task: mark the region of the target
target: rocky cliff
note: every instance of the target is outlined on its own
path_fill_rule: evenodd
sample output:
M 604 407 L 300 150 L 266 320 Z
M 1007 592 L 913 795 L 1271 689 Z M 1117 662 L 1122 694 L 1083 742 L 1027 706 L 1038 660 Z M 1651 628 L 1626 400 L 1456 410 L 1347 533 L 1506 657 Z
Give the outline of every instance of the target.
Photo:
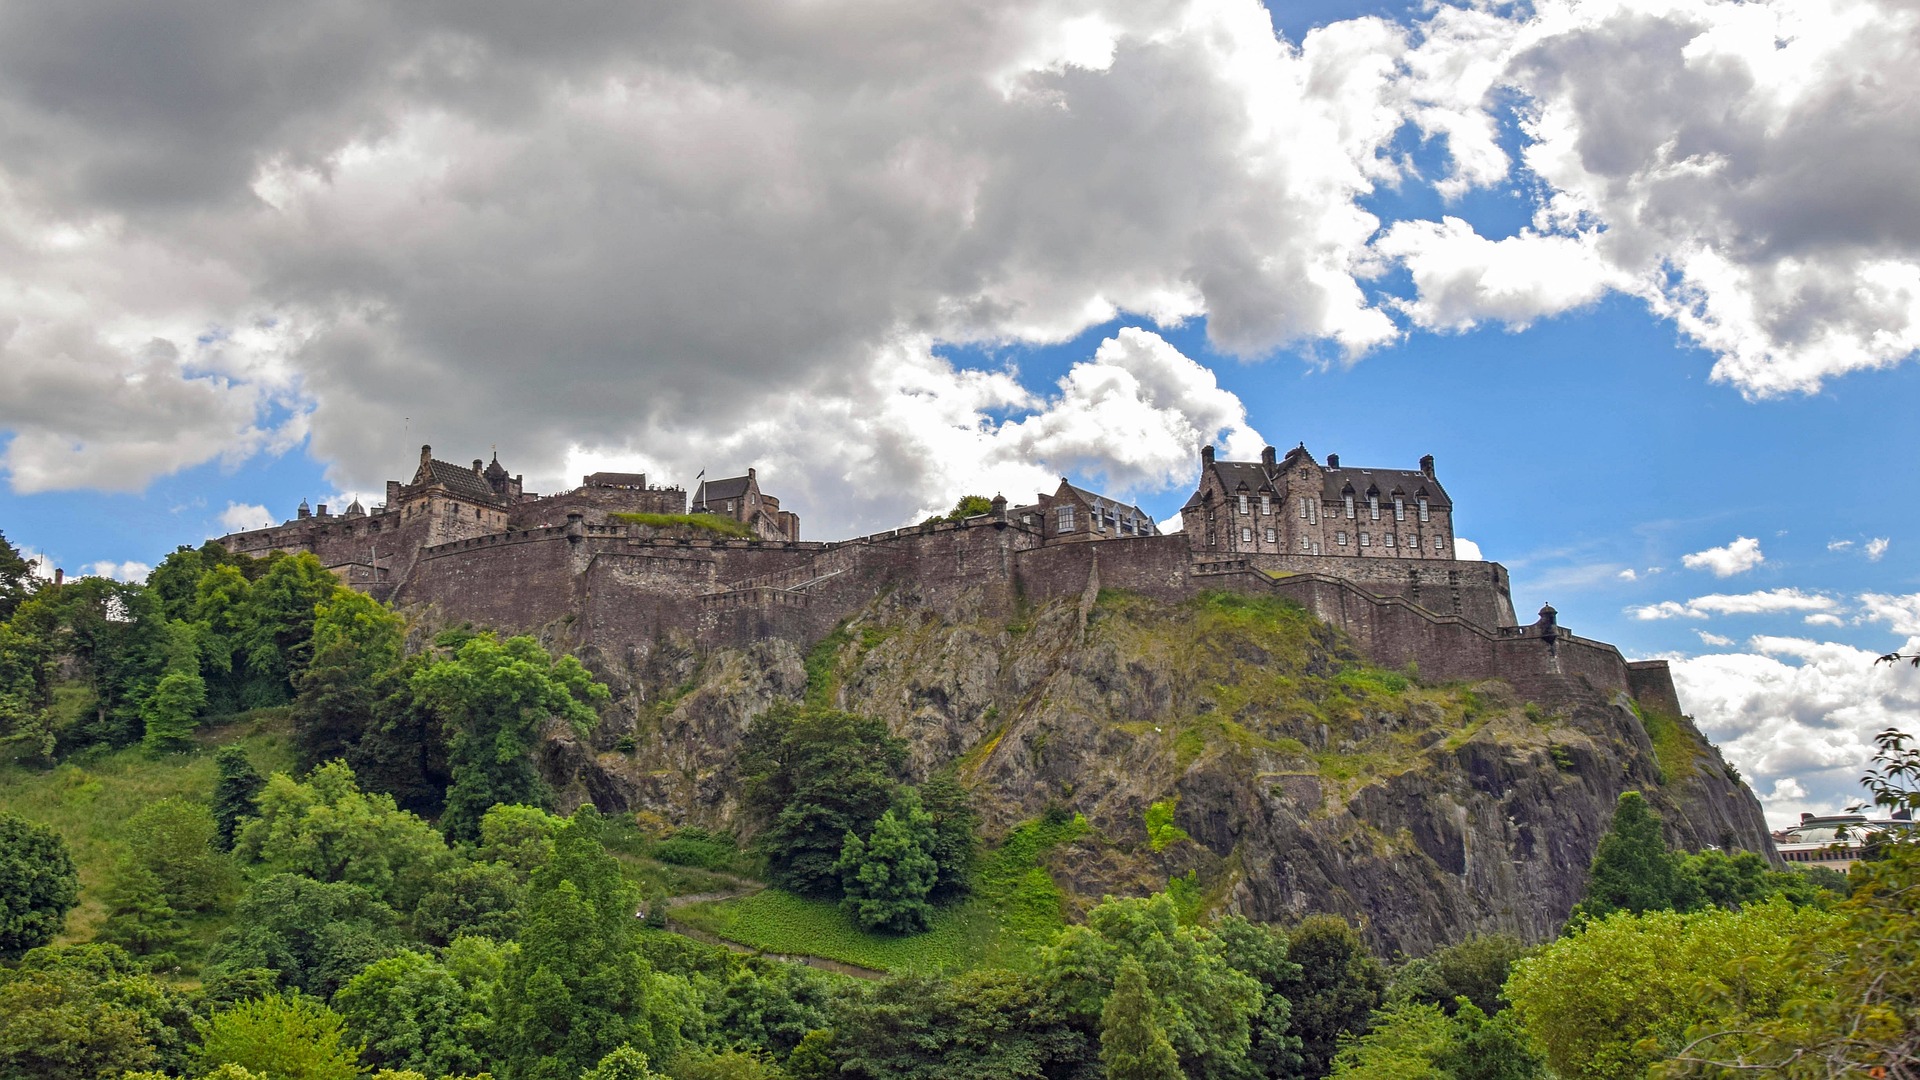
M 1319 910 L 1360 920 L 1380 948 L 1418 954 L 1474 931 L 1503 931 L 1538 940 L 1554 933 L 1582 890 L 1586 868 L 1621 790 L 1640 789 L 1663 811 L 1675 844 L 1770 850 L 1759 804 L 1689 721 L 1597 693 L 1549 709 L 1522 700 L 1505 683 L 1423 685 L 1416 670 L 1388 671 L 1366 664 L 1340 633 L 1282 599 L 1211 592 L 1177 604 L 1090 586 L 1084 596 L 1032 605 L 1007 618 L 939 616 L 905 588 L 882 595 L 822 642 L 769 639 L 747 648 L 703 650 L 673 633 L 616 658 L 586 654 L 615 688 L 618 712 L 587 745 L 555 736 L 544 767 L 562 789 L 607 808 L 651 809 L 674 821 L 738 827 L 732 753 L 751 718 L 780 701 L 804 699 L 882 718 L 911 745 L 912 767 L 921 774 L 952 766 L 974 792 L 992 835 L 1058 804 L 1087 814 L 1096 835 L 1055 853 L 1054 874 L 1078 902 L 1150 890 L 1192 870 L 1213 905 L 1260 919 L 1286 921 Z M 1150 840 L 1144 817 L 1153 805 L 1172 809 L 1173 826 Z

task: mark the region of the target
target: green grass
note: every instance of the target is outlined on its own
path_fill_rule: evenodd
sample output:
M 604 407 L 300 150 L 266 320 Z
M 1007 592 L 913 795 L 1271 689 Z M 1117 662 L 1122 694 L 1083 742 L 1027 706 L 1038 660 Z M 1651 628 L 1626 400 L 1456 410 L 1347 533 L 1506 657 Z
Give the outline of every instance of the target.
M 1650 739 L 1660 769 L 1662 783 L 1676 782 L 1695 775 L 1698 770 L 1698 744 L 1688 733 L 1678 719 L 1653 709 L 1647 709 L 1635 704 L 1634 709 Z
M 738 900 L 692 905 L 676 910 L 675 917 L 693 926 L 770 953 L 817 956 L 879 970 L 961 970 L 983 966 L 1029 969 L 1037 962 L 1037 950 L 1049 943 L 1065 924 L 1061 891 L 1039 862 L 1050 848 L 1090 832 L 1083 816 L 1064 821 L 1036 821 L 1020 827 L 980 862 L 973 894 L 960 903 L 939 908 L 928 932 L 905 936 L 874 934 L 859 929 L 835 901 L 809 899 L 771 888 Z
M 199 731 L 192 752 L 154 757 L 137 747 L 106 753 L 83 753 L 49 770 L 13 764 L 0 766 L 0 807 L 53 827 L 65 839 L 79 872 L 82 889 L 79 906 L 69 916 L 63 941 L 88 940 L 105 916 L 100 896 L 126 849 L 125 824 L 141 807 L 169 797 L 208 803 L 215 779 L 214 749 L 234 742 L 244 747 L 261 774 L 294 769 L 285 709 L 257 711 Z M 211 936 L 218 926 L 192 926 L 195 937 Z
M 819 707 L 831 707 L 840 684 L 838 669 L 841 651 L 854 639 L 844 623 L 838 626 L 810 650 L 803 661 L 807 679 L 805 700 L 808 705 Z
M 609 516 L 616 520 L 631 524 L 664 529 L 687 527 L 710 532 L 727 538 L 756 539 L 756 535 L 745 523 L 715 514 L 664 514 L 637 512 L 613 512 Z

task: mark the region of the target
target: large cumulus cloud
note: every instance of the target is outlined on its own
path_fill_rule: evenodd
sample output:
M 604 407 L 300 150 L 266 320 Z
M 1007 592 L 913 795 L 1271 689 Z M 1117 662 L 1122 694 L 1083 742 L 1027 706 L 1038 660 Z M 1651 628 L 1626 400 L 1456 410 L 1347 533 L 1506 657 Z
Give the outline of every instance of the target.
M 932 466 L 880 448 L 835 445 L 850 432 L 821 421 L 858 412 L 868 437 L 914 443 L 918 430 L 874 430 L 876 388 L 906 381 L 939 412 L 1042 405 L 1031 389 L 931 361 L 928 343 L 1057 341 L 1124 311 L 1165 323 L 1205 314 L 1218 347 L 1251 356 L 1302 339 L 1355 355 L 1397 334 L 1353 277 L 1377 221 L 1355 202 L 1392 170 L 1382 153 L 1400 121 L 1389 101 L 1405 33 L 1376 19 L 1344 23 L 1291 47 L 1252 0 L 1133 0 L 905 5 L 850 0 L 797 6 L 754 0 L 579 5 L 538 15 L 499 3 L 259 5 L 215 0 L 174 8 L 88 0 L 0 7 L 0 186 L 10 219 L 44 224 L 0 260 L 0 288 L 15 299 L 15 368 L 86 373 L 98 427 L 178 431 L 171 444 L 97 442 L 76 422 L 0 415 L 15 436 L 5 465 L 16 488 L 125 484 L 304 431 L 343 486 L 371 486 L 426 437 L 454 448 L 500 442 L 547 484 L 583 461 L 639 456 L 685 471 L 719 454 L 794 464 L 793 486 L 827 485 L 846 467 L 856 488 L 887 494 L 845 525 L 884 524 L 944 493 Z M 1040 415 L 1020 430 L 1042 466 L 1164 482 L 1167 467 L 1117 438 L 1103 448 Z M 1177 403 L 1188 459 L 1219 402 Z M 75 274 L 91 279 L 84 303 L 23 286 Z M 129 251 L 152 253 L 140 273 L 120 270 Z M 22 387 L 22 403 L 63 391 Z
M 1910 182 L 1920 164 L 1920 110 L 1913 109 L 1912 72 L 1920 57 L 1920 8 L 1897 0 L 1545 0 L 1507 17 L 1485 10 L 1439 9 L 1410 63 L 1412 116 L 1451 149 L 1454 168 L 1439 184 L 1450 195 L 1517 179 L 1537 208 L 1531 227 L 1495 243 L 1459 221 L 1397 223 L 1377 245 L 1382 256 L 1411 270 L 1419 292 L 1404 308 L 1419 325 L 1457 329 L 1488 318 L 1521 323 L 1589 302 L 1609 288 L 1635 293 L 1717 357 L 1714 375 L 1753 397 L 1812 390 L 1837 374 L 1901 362 L 1920 348 L 1920 188 Z M 1500 118 L 1515 115 L 1521 128 L 1516 165 L 1498 136 Z M 1541 267 L 1553 271 L 1551 285 L 1528 278 Z

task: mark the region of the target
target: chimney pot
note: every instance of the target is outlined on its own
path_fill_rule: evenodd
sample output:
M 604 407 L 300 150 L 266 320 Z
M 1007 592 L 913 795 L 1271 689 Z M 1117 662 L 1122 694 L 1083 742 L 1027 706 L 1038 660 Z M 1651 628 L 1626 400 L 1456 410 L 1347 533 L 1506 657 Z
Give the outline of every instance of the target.
M 316 517 L 324 517 L 328 516 L 328 504 L 317 504 L 316 511 Z
M 60 568 L 55 568 L 53 581 L 56 586 L 64 584 L 64 570 Z

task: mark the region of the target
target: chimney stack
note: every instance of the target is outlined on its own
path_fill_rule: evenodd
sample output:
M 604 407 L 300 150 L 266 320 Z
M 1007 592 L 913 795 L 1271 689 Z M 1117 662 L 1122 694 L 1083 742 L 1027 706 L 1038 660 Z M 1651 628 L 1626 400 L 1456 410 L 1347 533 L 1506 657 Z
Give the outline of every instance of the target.
M 315 517 L 324 518 L 328 516 L 328 504 L 317 504 Z
M 1201 458 L 1204 465 L 1213 465 L 1215 458 L 1215 448 L 1211 445 L 1205 445 L 1201 451 Z
M 1433 455 L 1429 454 L 1424 456 L 1420 460 L 1420 468 L 1423 473 L 1430 478 L 1434 478 L 1435 474 L 1435 461 Z
M 422 466 L 426 464 L 431 460 L 431 446 L 423 444 L 420 457 Z
M 64 570 L 60 568 L 55 568 L 53 582 L 57 586 L 64 584 Z
M 1336 453 L 1330 453 L 1327 457 L 1327 468 L 1332 469 L 1337 469 L 1340 467 L 1339 460 L 1339 455 Z
M 483 463 L 482 459 L 473 459 L 472 466 L 472 470 L 476 476 L 483 474 Z
M 1270 472 L 1276 468 L 1277 460 L 1275 448 L 1271 446 L 1267 446 L 1263 448 L 1261 455 L 1261 460 L 1265 469 Z

